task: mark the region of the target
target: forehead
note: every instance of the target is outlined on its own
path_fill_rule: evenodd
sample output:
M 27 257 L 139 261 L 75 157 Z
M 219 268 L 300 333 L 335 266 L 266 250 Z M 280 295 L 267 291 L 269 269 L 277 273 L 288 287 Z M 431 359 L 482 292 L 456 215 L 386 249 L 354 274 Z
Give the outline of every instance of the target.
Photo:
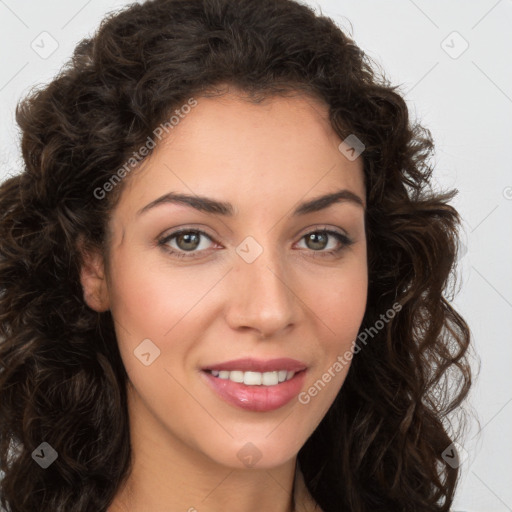
M 361 157 L 351 162 L 338 149 L 341 140 L 331 127 L 327 105 L 316 99 L 302 94 L 290 97 L 274 96 L 257 103 L 242 98 L 237 94 L 230 93 L 217 97 L 197 97 L 195 106 L 175 118 L 180 120 L 157 145 L 152 154 L 129 179 L 118 207 L 137 209 L 163 193 L 177 191 L 223 198 L 235 203 L 261 205 L 266 201 L 295 202 L 304 197 L 344 187 L 364 197 L 364 182 Z

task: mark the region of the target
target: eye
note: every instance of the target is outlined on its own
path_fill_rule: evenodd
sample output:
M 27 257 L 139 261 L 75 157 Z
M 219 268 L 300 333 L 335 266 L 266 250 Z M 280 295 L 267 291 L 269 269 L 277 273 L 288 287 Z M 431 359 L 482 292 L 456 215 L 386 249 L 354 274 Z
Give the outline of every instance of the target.
M 209 248 L 202 243 L 203 238 L 212 242 L 213 240 L 208 234 L 200 230 L 186 229 L 181 229 L 170 234 L 157 241 L 159 245 L 168 253 L 179 258 L 195 258 L 202 255 L 200 254 Z M 347 247 L 354 243 L 350 238 L 343 234 L 333 230 L 323 229 L 312 231 L 301 237 L 301 241 L 304 239 L 307 249 L 312 249 L 307 252 L 316 253 L 320 256 L 332 256 L 337 254 Z M 328 250 L 324 250 L 329 247 L 329 242 L 334 242 L 333 246 Z
M 157 242 L 159 246 L 163 246 L 166 251 L 175 256 L 192 258 L 197 257 L 197 253 L 187 254 L 200 248 L 204 251 L 205 247 L 201 247 L 201 239 L 205 238 L 212 241 L 211 237 L 204 232 L 199 230 L 183 229 L 170 234 Z M 170 246 L 169 242 L 172 242 L 175 241 L 176 246 Z
M 335 255 L 354 243 L 350 238 L 343 234 L 333 230 L 325 229 L 319 229 L 321 230 L 312 231 L 303 236 L 300 240 L 304 239 L 307 247 L 312 249 L 314 253 L 320 253 L 319 256 L 330 256 Z M 329 250 L 325 250 L 329 245 L 329 239 L 334 239 L 334 246 Z

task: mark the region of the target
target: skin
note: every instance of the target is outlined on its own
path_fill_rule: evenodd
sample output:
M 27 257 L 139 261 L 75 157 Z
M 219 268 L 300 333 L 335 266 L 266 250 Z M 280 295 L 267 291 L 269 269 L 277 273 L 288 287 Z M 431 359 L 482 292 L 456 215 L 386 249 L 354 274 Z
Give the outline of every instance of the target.
M 292 357 L 308 364 L 304 392 L 332 368 L 339 355 L 351 350 L 365 311 L 368 284 L 364 214 L 365 194 L 362 157 L 350 161 L 337 149 L 341 141 L 329 124 L 327 107 L 317 99 L 298 94 L 291 97 L 273 97 L 254 105 L 232 90 L 219 98 L 196 98 L 199 104 L 162 140 L 138 171 L 127 177 L 120 200 L 110 219 L 111 240 L 109 262 L 99 254 L 88 254 L 80 276 L 88 306 L 98 311 L 112 310 L 119 346 L 129 377 L 128 400 L 134 469 L 108 511 L 187 511 L 210 512 L 222 510 L 291 512 L 296 455 L 320 422 L 340 390 L 350 365 L 349 361 L 306 405 L 295 399 L 280 409 L 268 412 L 245 411 L 224 401 L 202 381 L 200 367 L 247 356 L 263 359 Z M 232 204 L 236 214 L 231 218 L 200 212 L 186 205 L 162 204 L 138 216 L 139 209 L 170 191 L 209 197 Z M 346 188 L 361 198 L 363 206 L 343 200 L 325 209 L 294 218 L 290 214 L 298 203 Z M 166 252 L 157 242 L 180 227 L 204 230 L 192 252 L 188 241 L 175 237 L 166 246 L 185 254 L 197 253 L 197 259 L 179 258 Z M 147 367 L 133 353 L 143 339 L 151 339 L 161 354 Z M 249 264 L 235 250 L 248 235 L 254 238 L 264 251 Z M 314 244 L 304 236 L 323 228 L 332 229 L 349 237 L 354 242 L 345 248 L 332 234 Z M 255 466 L 249 469 L 236 455 L 250 441 L 262 456 Z M 337 255 L 326 255 L 327 250 L 343 247 Z

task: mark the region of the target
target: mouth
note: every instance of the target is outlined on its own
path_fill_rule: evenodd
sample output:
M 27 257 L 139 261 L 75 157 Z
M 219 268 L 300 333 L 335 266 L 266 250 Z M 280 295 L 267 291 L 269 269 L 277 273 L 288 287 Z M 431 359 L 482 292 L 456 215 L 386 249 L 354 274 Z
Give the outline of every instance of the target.
M 265 362 L 245 359 L 216 365 L 201 370 L 201 376 L 210 389 L 214 391 L 215 395 L 229 404 L 247 411 L 260 412 L 272 411 L 283 407 L 294 399 L 303 388 L 308 368 L 302 363 L 295 360 L 285 359 L 269 361 Z

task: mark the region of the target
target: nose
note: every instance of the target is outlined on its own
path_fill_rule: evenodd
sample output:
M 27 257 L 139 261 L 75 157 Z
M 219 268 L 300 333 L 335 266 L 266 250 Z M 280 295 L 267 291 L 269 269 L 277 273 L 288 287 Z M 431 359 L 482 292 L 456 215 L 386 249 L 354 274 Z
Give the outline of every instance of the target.
M 227 307 L 226 319 L 232 329 L 240 331 L 255 331 L 260 338 L 266 338 L 282 334 L 298 321 L 298 316 L 300 312 L 299 304 L 300 302 L 293 289 L 294 285 L 292 274 L 284 268 L 278 254 L 265 249 L 259 257 L 250 264 L 241 258 L 237 258 L 234 269 L 230 274 L 230 284 L 229 303 Z

